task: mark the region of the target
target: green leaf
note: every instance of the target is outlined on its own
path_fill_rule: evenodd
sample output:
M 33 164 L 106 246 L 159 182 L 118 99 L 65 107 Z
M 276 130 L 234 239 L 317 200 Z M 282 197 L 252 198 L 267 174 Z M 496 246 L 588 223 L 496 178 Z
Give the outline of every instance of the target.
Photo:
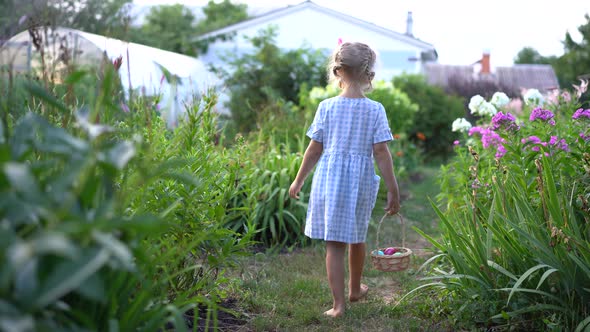
M 519 280 L 518 279 L 515 275 L 510 272 L 503 267 L 496 263 L 492 261 L 488 260 L 488 266 L 492 267 L 493 268 L 512 279 L 515 281 Z
M 6 177 L 14 189 L 15 190 L 26 195 L 24 199 L 38 202 L 41 198 L 41 192 L 36 179 L 32 173 L 29 166 L 25 164 L 9 162 L 4 164 L 3 170 Z
M 42 290 L 33 305 L 38 308 L 42 308 L 57 300 L 71 291 L 80 287 L 82 283 L 106 264 L 110 256 L 108 250 L 104 248 L 97 251 L 92 251 L 76 260 L 64 262 L 59 265 L 52 271 L 47 280 L 42 283 Z
M 17 315 L 12 317 L 0 316 L 0 330 L 5 331 L 35 331 L 35 321 L 32 316 L 28 315 L 20 316 L 22 315 Z
M 49 253 L 65 257 L 74 258 L 78 255 L 78 249 L 71 240 L 67 238 L 63 233 L 51 232 L 47 232 L 33 239 L 30 243 L 34 252 L 39 255 L 43 255 Z
M 15 316 L 19 314 L 19 309 L 11 303 L 6 301 L 2 299 L 0 299 L 0 312 L 3 315 L 11 316 Z
M 518 289 L 520 285 L 534 273 L 538 270 L 544 268 L 548 267 L 551 268 L 551 267 L 545 264 L 539 264 L 529 269 L 524 273 L 521 276 L 515 283 L 508 297 L 507 302 L 507 306 L 510 302 L 510 300 L 515 291 Z
M 65 84 L 73 85 L 81 81 L 82 77 L 83 79 L 85 75 L 86 77 L 87 71 L 85 70 L 76 70 L 67 76 L 64 81 Z
M 543 283 L 547 278 L 548 277 L 553 273 L 558 271 L 558 269 L 552 268 L 544 272 L 544 273 L 540 279 L 536 288 L 537 289 L 539 289 Z
M 33 258 L 28 261 L 21 267 L 18 268 L 16 272 L 14 284 L 14 289 L 15 297 L 19 298 L 22 301 L 28 302 L 32 299 L 32 295 L 37 291 L 39 284 L 37 275 L 38 271 L 38 258 Z
M 505 313 L 511 317 L 515 317 L 522 314 L 531 312 L 542 311 L 555 311 L 562 312 L 566 314 L 569 313 L 567 308 L 549 304 L 535 304 L 530 306 L 529 306 L 510 312 Z M 491 317 L 491 319 L 500 319 L 504 317 L 502 313 Z
M 104 152 L 99 154 L 99 160 L 113 167 L 118 170 L 122 170 L 127 164 L 135 155 L 136 151 L 135 146 L 129 141 L 124 141 L 118 143 L 112 148 Z
M 93 239 L 100 244 L 115 257 L 116 257 L 123 266 L 130 271 L 135 269 L 135 267 L 132 253 L 124 243 L 115 238 L 112 234 L 108 234 L 95 230 L 92 234 Z
M 587 316 L 585 319 L 578 324 L 575 330 L 575 332 L 578 332 L 587 331 L 587 329 L 590 324 L 590 316 Z
M 64 113 L 69 113 L 69 111 L 65 105 L 46 90 L 37 84 L 35 83 L 28 83 L 24 86 L 29 92 L 32 96 L 39 98 L 47 104 L 55 108 Z
M 0 144 L 4 144 L 6 143 L 5 132 L 3 120 L 0 117 Z
M 96 301 L 101 303 L 105 303 L 106 299 L 106 293 L 105 289 L 104 284 L 99 274 L 95 273 L 88 277 L 76 290 L 79 294 L 85 297 L 90 300 Z

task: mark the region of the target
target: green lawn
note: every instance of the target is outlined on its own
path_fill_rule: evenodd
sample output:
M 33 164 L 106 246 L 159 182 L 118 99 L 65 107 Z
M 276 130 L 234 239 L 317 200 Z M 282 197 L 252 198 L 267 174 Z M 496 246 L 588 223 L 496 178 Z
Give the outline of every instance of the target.
M 380 272 L 373 268 L 367 255 L 364 281 L 370 288 L 368 297 L 365 301 L 349 305 L 344 317 L 333 319 L 323 317 L 321 313 L 330 308 L 332 300 L 326 278 L 323 242 L 319 241 L 309 248 L 295 250 L 287 254 L 258 254 L 245 260 L 233 273 L 242 280 L 242 293 L 237 295 L 240 307 L 249 322 L 241 330 L 272 331 L 442 331 L 452 330 L 452 325 L 442 313 L 437 312 L 439 297 L 422 295 L 395 306 L 404 294 L 421 284 L 416 271 L 431 253 L 428 242 L 421 238 L 411 227 L 415 226 L 436 237 L 437 233 L 436 218 L 428 199 L 435 196 L 439 188 L 436 182 L 437 168 L 424 168 L 419 171 L 424 176 L 419 181 L 399 183 L 405 198 L 402 202 L 402 213 L 406 218 L 407 227 L 406 246 L 415 250 L 410 268 L 403 272 Z M 390 218 L 385 221 L 381 232 L 382 246 L 401 245 L 401 228 L 397 219 Z M 380 196 L 374 214 L 367 241 L 368 251 L 375 247 L 375 234 L 377 230 L 377 223 L 383 214 L 382 209 L 385 200 Z

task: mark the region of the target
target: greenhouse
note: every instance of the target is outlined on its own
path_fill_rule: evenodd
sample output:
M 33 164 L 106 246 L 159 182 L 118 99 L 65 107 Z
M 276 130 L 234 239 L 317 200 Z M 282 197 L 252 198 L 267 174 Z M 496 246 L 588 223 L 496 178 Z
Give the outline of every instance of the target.
M 189 101 L 193 95 L 199 95 L 217 83 L 217 79 L 207 71 L 205 64 L 196 58 L 155 48 L 72 29 L 60 27 L 55 29 L 38 29 L 38 36 L 34 32 L 24 31 L 14 36 L 0 47 L 0 66 L 19 74 L 31 74 L 38 77 L 45 73 L 54 83 L 60 83 L 64 77 L 64 72 L 68 65 L 74 64 L 79 67 L 92 66 L 100 66 L 106 59 L 114 63 L 120 58 L 119 74 L 125 95 L 129 97 L 130 92 L 151 95 L 162 94 L 158 107 L 162 109 L 169 126 L 174 126 L 177 118 L 183 111 L 185 102 Z M 165 70 L 169 72 L 168 79 L 164 74 Z

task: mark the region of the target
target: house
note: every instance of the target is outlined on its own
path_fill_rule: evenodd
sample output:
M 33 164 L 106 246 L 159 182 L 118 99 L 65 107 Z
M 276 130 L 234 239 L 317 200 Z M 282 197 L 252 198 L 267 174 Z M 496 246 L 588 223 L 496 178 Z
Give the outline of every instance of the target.
M 221 35 L 234 35 L 230 40 L 213 42 L 209 47 L 208 52 L 199 58 L 206 63 L 216 66 L 223 66 L 220 56 L 226 54 L 240 55 L 249 52 L 254 48 L 244 36 L 254 36 L 261 30 L 274 25 L 277 30 L 276 44 L 280 49 L 289 50 L 300 48 L 304 45 L 316 49 L 325 50 L 328 55 L 337 46 L 338 40 L 365 42 L 375 50 L 378 55 L 376 79 L 389 79 L 393 76 L 403 72 L 414 73 L 422 72 L 425 64 L 437 60 L 437 54 L 434 46 L 415 37 L 412 32 L 413 22 L 411 11 L 407 17 L 407 28 L 405 33 L 399 33 L 325 7 L 318 5 L 311 1 L 306 1 L 299 4 L 278 9 L 242 22 L 203 35 L 198 39 L 206 39 Z
M 505 93 L 514 96 L 520 95 L 523 89 L 536 89 L 543 93 L 559 88 L 558 80 L 553 68 L 549 65 L 533 64 L 518 64 L 511 66 L 503 66 L 495 67 L 492 71 L 489 52 L 484 52 L 482 59 L 471 65 L 446 65 L 431 63 L 426 64 L 424 72 L 428 83 L 439 86 L 447 90 L 454 80 L 466 82 L 481 81 L 486 81 L 504 89 Z

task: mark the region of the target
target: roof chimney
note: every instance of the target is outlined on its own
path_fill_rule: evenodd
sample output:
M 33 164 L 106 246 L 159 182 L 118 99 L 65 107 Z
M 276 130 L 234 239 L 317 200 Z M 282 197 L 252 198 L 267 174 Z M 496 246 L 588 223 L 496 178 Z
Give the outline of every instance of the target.
M 411 36 L 413 36 L 413 23 L 412 12 L 410 11 L 408 11 L 406 23 L 407 23 L 406 28 L 406 35 Z
M 480 62 L 481 64 L 480 74 L 490 74 L 491 72 L 490 56 L 490 52 L 486 50 L 486 51 L 483 52 L 482 58 Z

